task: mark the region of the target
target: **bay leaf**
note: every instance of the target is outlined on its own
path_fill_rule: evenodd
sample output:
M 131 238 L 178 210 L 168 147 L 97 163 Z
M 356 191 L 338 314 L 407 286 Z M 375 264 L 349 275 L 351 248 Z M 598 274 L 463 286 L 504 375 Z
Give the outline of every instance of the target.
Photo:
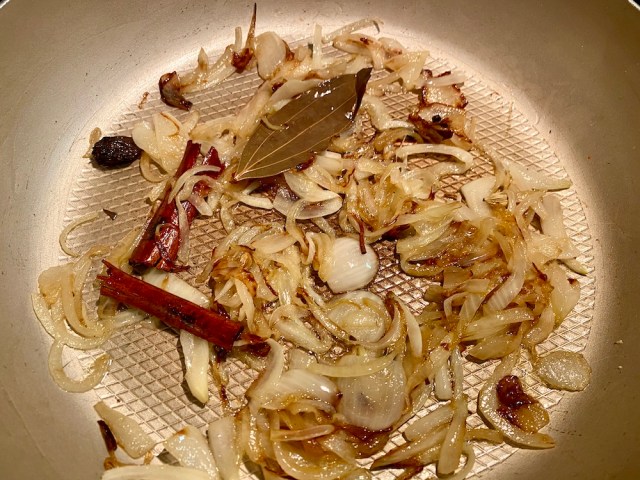
M 352 74 L 341 75 L 325 81 L 290 102 L 267 118 L 269 126 L 262 122 L 250 138 L 239 161 L 235 179 L 240 180 L 254 178 L 263 178 L 276 175 L 309 161 L 313 154 L 326 149 L 333 137 L 339 134 L 348 127 L 355 117 L 371 73 L 371 67 Z

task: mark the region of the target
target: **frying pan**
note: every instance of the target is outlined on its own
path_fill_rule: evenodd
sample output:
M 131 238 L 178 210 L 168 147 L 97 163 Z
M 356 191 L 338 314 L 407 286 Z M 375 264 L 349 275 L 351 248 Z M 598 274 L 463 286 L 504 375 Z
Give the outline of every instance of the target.
M 515 107 L 552 150 L 573 182 L 590 239 L 595 292 L 589 300 L 590 332 L 584 353 L 593 368 L 591 384 L 583 394 L 566 394 L 552 413 L 550 431 L 558 445 L 550 451 L 518 451 L 481 474 L 479 478 L 623 479 L 640 478 L 640 416 L 637 409 L 640 393 L 640 303 L 639 286 L 640 194 L 640 12 L 627 1 L 540 0 L 535 2 L 501 0 L 407 1 L 316 2 L 263 0 L 258 5 L 259 30 L 274 30 L 299 39 L 318 23 L 330 28 L 370 15 L 384 20 L 384 33 L 421 44 L 437 55 L 441 52 L 464 72 L 474 72 Z M 29 296 L 40 270 L 61 261 L 56 237 L 68 218 L 69 197 L 86 162 L 87 137 L 95 126 L 109 127 L 164 71 L 189 64 L 201 45 L 213 52 L 230 42 L 235 25 L 246 26 L 251 6 L 249 2 L 142 0 L 0 1 L 0 188 L 1 202 L 0 299 L 2 306 L 0 345 L 0 477 L 7 479 L 99 479 L 104 450 L 91 405 L 99 399 L 95 392 L 74 396 L 57 389 L 46 368 L 49 341 L 32 314 Z

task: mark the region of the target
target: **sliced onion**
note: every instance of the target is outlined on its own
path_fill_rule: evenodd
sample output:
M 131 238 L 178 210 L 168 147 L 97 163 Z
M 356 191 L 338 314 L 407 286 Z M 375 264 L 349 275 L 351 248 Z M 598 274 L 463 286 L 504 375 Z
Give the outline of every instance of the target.
M 200 50 L 198 57 L 198 63 L 194 70 L 181 77 L 181 91 L 186 93 L 198 91 L 208 87 L 212 87 L 220 83 L 234 73 L 236 69 L 232 64 L 234 49 L 232 45 L 226 47 L 223 53 L 213 65 L 209 65 L 208 59 L 203 49 Z M 235 51 L 239 51 L 241 47 L 237 47 Z
M 133 458 L 140 458 L 148 452 L 155 446 L 155 442 L 149 437 L 135 420 L 109 407 L 104 402 L 100 402 L 94 405 L 95 410 L 102 420 L 106 423 L 113 434 L 118 445 L 122 447 L 129 456 Z
M 498 413 L 499 402 L 496 394 L 497 380 L 492 377 L 483 387 L 479 393 L 478 398 L 478 411 L 491 426 L 502 433 L 508 440 L 518 446 L 531 448 L 542 449 L 551 448 L 555 446 L 553 438 L 548 435 L 539 432 L 535 433 L 527 432 L 512 424 Z
M 322 425 L 318 425 L 298 430 L 270 430 L 270 436 L 271 440 L 280 442 L 281 441 L 302 441 L 314 439 L 328 435 L 334 432 L 336 428 L 334 425 L 326 424 Z
M 523 307 L 516 307 L 495 312 L 485 315 L 469 323 L 466 328 L 462 339 L 465 341 L 479 340 L 499 332 L 507 326 L 527 321 L 531 321 L 535 318 L 529 308 Z
M 218 473 L 213 455 L 209 447 L 207 440 L 199 430 L 189 425 L 176 433 L 164 442 L 165 449 L 175 457 L 182 466 L 192 468 L 206 472 L 207 476 L 210 480 L 214 480 L 218 479 Z
M 329 190 L 322 189 L 318 184 L 314 182 L 305 175 L 301 173 L 286 172 L 283 174 L 287 183 L 293 192 L 301 199 L 312 203 L 316 203 L 333 199 L 339 195 Z
M 318 79 L 310 79 L 306 80 L 290 79 L 273 93 L 267 104 L 268 109 L 278 110 L 276 107 L 281 105 L 296 96 L 311 89 L 319 84 L 322 80 Z
M 472 181 L 462 186 L 460 190 L 465 199 L 468 206 L 478 217 L 487 217 L 491 216 L 491 209 L 488 204 L 484 201 L 491 193 L 494 187 L 496 180 L 494 176 L 488 175 Z
M 395 361 L 383 369 L 370 375 L 348 378 L 337 378 L 337 385 L 341 393 L 340 399 L 337 410 L 346 420 L 349 424 L 364 428 L 370 431 L 378 431 L 387 429 L 396 423 L 400 418 L 404 410 L 406 394 L 405 390 L 406 384 L 406 378 L 401 362 Z M 344 360 L 350 358 L 347 356 L 342 358 L 344 364 Z
M 553 289 L 550 294 L 551 304 L 556 317 L 556 325 L 564 320 L 573 309 L 580 299 L 580 287 L 578 282 L 569 280 L 564 270 L 557 264 L 551 262 L 544 270 Z
M 180 341 L 185 360 L 185 379 L 190 390 L 194 397 L 203 403 L 207 403 L 209 397 L 208 384 L 208 369 L 210 353 L 210 347 L 208 342 L 183 330 L 180 334 Z M 203 307 L 208 307 L 210 301 L 208 297 L 174 274 L 151 268 L 142 276 L 146 282 L 196 304 Z
M 265 369 L 248 389 L 246 395 L 254 403 L 261 405 L 269 396 L 278 391 L 276 387 L 283 373 L 285 362 L 284 353 L 284 349 L 279 343 L 272 339 L 268 339 L 267 342 L 270 348 L 266 363 Z
M 255 37 L 255 56 L 257 60 L 257 65 L 258 73 L 262 79 L 268 79 L 272 77 L 280 66 L 285 60 L 287 53 L 287 45 L 275 32 L 265 32 Z
M 547 306 L 542 312 L 533 326 L 525 333 L 524 340 L 525 344 L 531 346 L 539 344 L 549 336 L 555 327 L 555 315 L 551 306 Z
M 534 366 L 534 370 L 541 380 L 551 388 L 562 390 L 575 391 L 581 391 L 585 389 L 589 383 L 590 379 L 591 369 L 588 363 L 582 354 L 568 351 L 554 351 L 536 360 Z
M 296 239 L 287 233 L 274 233 L 274 234 L 263 237 L 252 242 L 251 246 L 265 254 L 271 254 L 279 252 L 296 243 Z
M 333 480 L 342 477 L 355 468 L 338 457 L 332 454 L 310 454 L 288 442 L 273 442 L 273 450 L 277 461 L 279 465 L 286 474 L 298 480 Z
M 79 257 L 81 253 L 71 248 L 68 244 L 68 237 L 71 232 L 78 227 L 86 223 L 92 222 L 98 218 L 100 212 L 96 211 L 87 214 L 77 219 L 69 224 L 64 228 L 60 234 L 59 238 L 59 242 L 60 246 L 64 252 L 68 255 L 72 257 Z
M 390 114 L 387 107 L 380 98 L 375 97 L 371 95 L 366 94 L 363 96 L 361 108 L 365 110 L 369 115 L 373 126 L 379 131 L 402 128 L 407 129 L 412 129 L 413 125 L 409 121 L 393 119 Z
M 241 458 L 238 440 L 238 431 L 234 417 L 230 416 L 225 416 L 211 422 L 208 427 L 208 438 L 209 446 L 213 454 L 220 476 L 222 480 L 238 480 L 240 472 L 240 462 Z
M 347 293 L 333 298 L 327 305 L 327 312 L 330 320 L 358 341 L 367 342 L 376 342 L 384 335 L 386 325 L 390 323 L 391 319 L 382 300 L 378 296 L 366 291 L 351 291 Z
M 502 310 L 510 304 L 523 287 L 526 270 L 526 254 L 524 244 L 517 242 L 513 248 L 513 257 L 511 261 L 511 273 L 508 279 L 492 294 L 487 303 L 487 308 L 492 311 Z
M 362 255 L 360 243 L 355 239 L 348 237 L 339 237 L 333 241 L 329 250 L 325 252 L 325 257 L 320 259 L 321 263 L 319 274 L 320 278 L 327 283 L 332 292 L 339 293 L 360 289 L 369 284 L 376 276 L 379 266 L 378 256 L 369 245 L 365 245 L 365 253 Z
M 450 400 L 453 396 L 453 389 L 448 362 L 444 362 L 439 367 L 435 369 L 434 378 L 434 391 L 435 395 L 438 400 Z
M 346 364 L 331 365 L 315 363 L 309 366 L 309 371 L 321 375 L 334 378 L 347 378 L 372 375 L 388 367 L 393 361 L 396 353 L 392 353 L 381 357 L 370 359 L 360 359 L 357 363 L 353 362 Z
M 307 327 L 300 317 L 284 315 L 283 310 L 291 307 L 296 308 L 294 305 L 281 305 L 273 314 L 272 319 L 273 327 L 287 340 L 302 348 L 315 353 L 326 353 L 332 346 L 332 342 L 328 341 L 324 338 L 320 338 L 318 334 Z M 304 311 L 305 316 L 307 311 Z
M 414 441 L 424 436 L 429 435 L 434 431 L 444 425 L 449 424 L 453 417 L 454 412 L 452 406 L 448 403 L 437 408 L 423 417 L 417 420 L 407 427 L 403 434 L 406 439 L 410 441 Z
M 83 379 L 73 379 L 65 373 L 62 358 L 64 344 L 58 340 L 54 340 L 49 353 L 48 360 L 49 371 L 56 384 L 62 389 L 68 392 L 77 393 L 85 392 L 90 390 L 99 384 L 108 371 L 111 358 L 108 354 L 104 353 L 94 360 Z
M 32 305 L 36 316 L 47 333 L 54 339 L 71 348 L 83 350 L 88 350 L 98 348 L 106 341 L 106 337 L 92 337 L 86 338 L 75 334 L 69 331 L 64 322 L 64 314 L 62 310 L 61 300 L 58 300 L 49 308 L 43 295 L 32 293 Z
M 190 195 L 194 185 L 199 182 L 210 182 L 212 178 L 200 175 L 203 173 L 211 172 L 215 173 L 220 171 L 220 167 L 212 165 L 200 165 L 191 168 L 182 174 L 176 181 L 167 200 L 172 201 L 176 198 L 180 198 L 182 200 L 187 199 L 180 196 L 180 194 L 183 189 L 188 190 L 186 197 Z
M 209 475 L 205 472 L 196 469 L 178 466 L 164 465 L 157 465 L 132 465 L 119 467 L 105 471 L 102 476 L 102 480 L 210 480 Z
M 437 468 L 438 475 L 451 475 L 458 467 L 463 448 L 466 429 L 465 423 L 468 414 L 467 407 L 467 399 L 466 395 L 462 395 L 461 397 L 453 401 L 453 418 L 451 424 L 448 429 L 441 448 Z
M 379 32 L 380 26 L 384 23 L 380 20 L 375 18 L 366 18 L 353 22 L 342 27 L 322 37 L 322 43 L 330 43 L 340 36 L 347 34 L 369 27 L 374 26 Z
M 281 405 L 283 401 L 289 401 L 292 399 L 308 399 L 321 401 L 330 405 L 334 405 L 338 398 L 338 389 L 335 383 L 326 377 L 309 371 L 305 369 L 293 368 L 283 373 L 274 391 L 275 398 L 268 404 L 266 408 L 271 408 L 276 405 Z
M 310 219 L 330 215 L 338 211 L 342 206 L 342 199 L 339 195 L 332 198 L 318 203 L 312 203 L 301 201 L 297 201 L 303 204 L 297 212 L 293 218 L 301 220 Z M 284 194 L 280 189 L 273 200 L 273 208 L 284 215 L 287 215 L 295 206 L 296 202 Z
M 443 426 L 438 428 L 430 434 L 419 437 L 417 440 L 403 444 L 389 451 L 388 453 L 374 461 L 371 467 L 373 469 L 392 466 L 396 465 L 418 456 L 435 446 L 439 446 L 443 441 L 447 432 L 447 428 Z
M 530 190 L 561 190 L 571 187 L 571 181 L 567 179 L 554 178 L 540 172 L 526 168 L 516 162 L 505 159 L 501 160 L 511 175 L 512 180 L 521 191 Z
M 208 381 L 208 376 L 210 352 L 210 346 L 209 342 L 184 330 L 180 330 L 180 343 L 183 351 L 185 363 L 185 379 L 190 391 L 199 402 L 206 404 L 209 398 Z

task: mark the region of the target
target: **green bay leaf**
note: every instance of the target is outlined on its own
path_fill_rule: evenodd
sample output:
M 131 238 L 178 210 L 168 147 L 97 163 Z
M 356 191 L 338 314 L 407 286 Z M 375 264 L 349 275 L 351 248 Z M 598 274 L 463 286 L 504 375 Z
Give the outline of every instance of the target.
M 267 118 L 269 125 L 279 127 L 275 130 L 262 122 L 247 143 L 240 158 L 235 178 L 239 180 L 269 177 L 283 172 L 309 161 L 313 154 L 326 149 L 333 137 L 339 134 L 349 126 L 355 117 L 371 73 L 371 67 L 355 73 L 343 75 L 324 81 L 317 86 L 301 95 Z

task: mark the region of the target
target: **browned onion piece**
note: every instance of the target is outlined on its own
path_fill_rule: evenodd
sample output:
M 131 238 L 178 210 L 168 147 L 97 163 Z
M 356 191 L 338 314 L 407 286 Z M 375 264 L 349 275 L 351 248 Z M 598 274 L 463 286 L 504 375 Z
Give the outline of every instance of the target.
M 181 83 L 178 75 L 175 71 L 173 72 L 167 73 L 161 76 L 159 82 L 159 88 L 162 101 L 167 105 L 187 111 L 192 107 L 192 102 L 185 99 L 181 92 Z

